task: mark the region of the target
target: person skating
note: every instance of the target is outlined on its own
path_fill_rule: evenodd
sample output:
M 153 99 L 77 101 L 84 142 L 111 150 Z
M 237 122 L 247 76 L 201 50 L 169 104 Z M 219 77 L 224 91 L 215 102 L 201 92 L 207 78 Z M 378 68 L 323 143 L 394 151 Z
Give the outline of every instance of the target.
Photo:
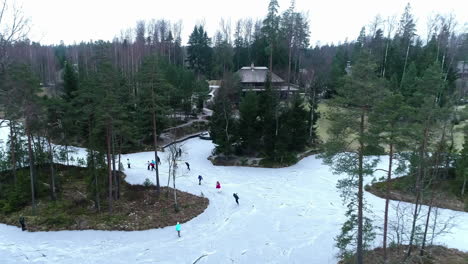
M 221 186 L 219 181 L 217 181 L 216 184 L 216 188 L 218 191 L 219 193 L 221 190 Z
M 179 222 L 177 222 L 176 226 L 176 230 L 178 234 L 178 237 L 181 237 L 180 233 L 181 231 L 181 226 Z
M 151 164 L 148 160 L 147 163 L 147 170 L 150 170 Z
M 200 186 L 201 184 L 201 180 L 202 182 L 203 178 L 200 174 L 198 177 L 199 183 Z
M 127 157 L 127 163 L 129 170 L 131 167 L 131 165 L 129 160 Z
M 233 193 L 233 197 L 234 197 L 237 204 L 239 205 L 239 201 L 238 203 L 239 197 L 237 193 Z
M 20 223 L 22 230 L 23 231 L 25 231 L 26 230 L 25 219 L 22 215 L 19 219 L 19 223 Z
M 186 165 L 188 170 L 190 171 L 190 164 L 187 162 L 185 162 Z
M 156 161 L 152 160 L 151 165 L 151 170 L 153 171 L 155 168 L 155 162 Z
M 178 156 L 181 157 L 182 151 L 180 147 L 178 150 Z

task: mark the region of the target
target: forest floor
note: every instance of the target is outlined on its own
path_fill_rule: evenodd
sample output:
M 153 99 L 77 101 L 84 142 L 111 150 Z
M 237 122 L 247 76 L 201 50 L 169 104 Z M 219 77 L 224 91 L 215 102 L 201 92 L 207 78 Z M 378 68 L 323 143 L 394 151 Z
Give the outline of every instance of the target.
M 423 257 L 419 256 L 420 250 L 414 246 L 411 256 L 404 263 L 404 259 L 408 251 L 408 246 L 400 246 L 398 247 L 391 247 L 387 249 L 388 260 L 387 264 L 398 264 L 402 263 L 413 264 L 464 264 L 468 263 L 468 252 L 464 252 L 456 249 L 448 248 L 441 246 L 430 246 L 426 248 L 426 253 Z M 377 264 L 384 263 L 383 258 L 383 248 L 377 248 L 367 252 L 364 256 L 364 263 L 372 263 Z M 337 264 L 343 264 L 354 263 L 353 256 L 349 261 L 342 260 Z
M 432 202 L 435 207 L 448 209 L 465 212 L 468 212 L 468 199 L 464 202 L 461 198 L 457 197 L 451 190 L 451 180 L 445 180 L 434 185 L 434 197 L 432 198 Z M 391 200 L 413 203 L 416 199 L 414 191 L 408 186 L 411 186 L 410 179 L 407 176 L 403 177 L 395 178 L 390 181 L 390 194 L 388 198 Z M 366 186 L 366 191 L 367 191 L 377 196 L 386 199 L 386 182 L 377 182 Z M 423 194 L 421 198 L 421 203 L 428 206 L 431 202 L 431 197 L 430 188 L 428 188 Z
M 62 181 L 58 200 L 54 201 L 46 194 L 37 200 L 37 214 L 33 216 L 31 205 L 27 206 L 18 211 L 5 215 L 0 213 L 0 222 L 12 225 L 19 226 L 19 217 L 24 216 L 28 231 L 88 230 L 121 230 L 125 231 L 142 230 L 171 226 L 179 222 L 184 223 L 201 214 L 208 207 L 209 199 L 177 190 L 177 200 L 179 204 L 179 212 L 175 213 L 174 204 L 174 194 L 172 188 L 161 187 L 161 195 L 157 199 L 155 186 L 131 185 L 121 179 L 121 188 L 120 199 L 113 202 L 113 213 L 109 214 L 106 191 L 101 197 L 101 212 L 97 211 L 92 197 L 86 195 L 87 191 L 87 183 L 84 175 L 89 171 L 85 168 L 59 166 L 58 172 Z

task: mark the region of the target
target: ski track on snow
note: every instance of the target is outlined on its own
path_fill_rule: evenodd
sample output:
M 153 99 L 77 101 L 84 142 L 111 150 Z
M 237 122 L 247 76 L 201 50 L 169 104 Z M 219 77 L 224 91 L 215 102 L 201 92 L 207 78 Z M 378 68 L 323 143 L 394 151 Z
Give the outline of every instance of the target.
M 203 194 L 210 202 L 205 212 L 188 222 L 182 224 L 181 238 L 178 238 L 174 226 L 143 231 L 99 231 L 95 230 L 44 232 L 23 232 L 17 227 L 0 224 L 0 264 L 27 263 L 59 263 L 63 264 L 106 263 L 192 263 L 283 263 L 336 263 L 334 241 L 344 219 L 345 210 L 335 186 L 340 176 L 333 175 L 327 166 L 314 156 L 309 156 L 293 166 L 279 169 L 213 166 L 207 158 L 214 146 L 211 142 L 198 139 L 191 139 L 181 144 L 184 154 L 178 170 L 182 176 L 176 179 L 177 188 L 197 195 Z M 455 216 L 456 225 L 450 233 L 439 238 L 436 242 L 467 251 L 468 247 L 468 213 L 440 209 L 439 220 Z M 146 162 L 153 159 L 152 151 L 123 155 L 124 166 L 128 157 L 133 167 L 125 171 L 129 184 L 142 184 L 146 178 L 155 181 L 154 172 L 146 170 Z M 366 192 L 364 196 L 376 215 L 382 215 L 385 200 Z M 160 177 L 163 185 L 167 184 L 166 151 L 159 154 L 161 158 Z M 0 139 L 5 147 L 9 129 L 0 129 Z M 78 147 L 75 157 L 85 157 L 86 151 Z M 219 179 L 223 190 L 218 194 L 214 185 Z M 238 207 L 232 195 L 235 191 L 240 195 Z M 198 185 L 197 175 L 203 175 L 202 186 Z M 374 225 L 381 225 L 382 218 L 374 218 Z M 377 236 L 375 245 L 381 245 L 381 237 Z M 190 163 L 191 171 L 186 170 L 185 161 Z M 386 167 L 386 159 L 382 158 L 381 166 Z

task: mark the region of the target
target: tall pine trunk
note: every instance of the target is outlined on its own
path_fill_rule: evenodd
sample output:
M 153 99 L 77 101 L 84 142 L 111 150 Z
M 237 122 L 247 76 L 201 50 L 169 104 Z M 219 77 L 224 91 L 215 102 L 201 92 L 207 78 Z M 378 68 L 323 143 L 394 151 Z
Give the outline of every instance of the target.
M 358 165 L 359 166 L 358 171 L 358 223 L 357 246 L 357 264 L 363 264 L 363 162 L 364 148 L 364 144 L 362 139 L 364 135 L 365 121 L 365 109 L 363 109 L 361 113 L 360 122 L 360 132 Z
M 35 191 L 35 187 L 34 166 L 34 157 L 32 147 L 31 133 L 28 120 L 26 120 L 26 132 L 28 140 L 28 150 L 29 162 L 30 172 L 31 192 L 32 209 L 32 213 L 34 216 L 36 212 Z
M 106 132 L 106 138 L 107 152 L 106 150 L 108 172 L 109 184 L 108 182 L 109 188 L 108 198 L 109 208 L 109 212 L 112 213 L 113 199 L 113 182 L 112 178 L 113 175 L 111 165 L 112 167 L 111 152 L 111 139 L 112 131 L 110 122 L 108 121 Z
M 270 74 L 269 79 L 270 77 L 269 81 L 271 82 L 271 80 L 273 69 L 273 44 L 274 43 L 270 42 L 270 46 L 269 63 L 269 68 Z
M 315 110 L 314 112 L 316 101 L 315 97 L 316 95 L 316 88 L 311 83 L 312 97 L 312 101 L 310 117 L 309 135 L 309 141 L 312 141 L 313 139 L 313 130 L 315 115 Z M 314 87 L 312 90 L 312 86 Z
M 414 235 L 416 230 L 416 223 L 418 215 L 418 212 L 421 195 L 421 183 L 422 179 L 425 154 L 425 151 L 428 134 L 428 129 L 426 126 L 424 129 L 423 137 L 424 136 L 421 148 L 420 149 L 419 158 L 420 156 L 420 162 L 417 175 L 416 182 L 416 190 L 415 209 L 413 213 L 413 219 L 412 226 L 409 243 L 409 248 L 406 257 L 406 259 L 410 257 L 412 251 L 412 247 L 414 239 Z
M 88 120 L 88 131 L 89 149 L 91 150 L 92 170 L 92 174 L 94 179 L 95 195 L 95 205 L 98 212 L 101 212 L 100 199 L 100 194 L 98 182 L 98 176 L 96 172 L 96 167 L 95 154 L 91 144 L 92 140 L 92 133 L 91 135 L 92 127 L 92 123 L 90 117 Z
M 11 119 L 10 122 L 10 147 L 12 171 L 14 182 L 15 187 L 17 186 L 17 182 L 16 163 L 16 138 L 14 122 Z
M 111 139 L 111 148 L 112 154 L 111 152 L 112 162 L 112 171 L 114 188 L 113 193 L 114 200 L 118 200 L 117 189 L 117 175 L 115 159 L 115 139 L 114 130 L 112 130 Z
M 390 184 L 392 173 L 393 152 L 393 138 L 391 138 L 390 148 L 389 153 L 389 164 L 386 183 L 386 198 L 385 205 L 384 222 L 383 241 L 383 245 L 384 263 L 387 263 L 387 239 L 388 219 L 389 204 L 390 188 Z
M 290 78 L 291 72 L 291 62 L 292 50 L 291 43 L 289 43 L 288 60 L 288 65 L 287 80 L 287 84 L 288 98 L 290 95 L 290 84 L 291 76 Z
M 169 159 L 168 160 L 168 180 L 166 192 L 166 198 L 170 197 L 169 196 L 169 192 L 170 180 L 172 175 L 171 174 L 172 167 L 173 165 L 173 160 L 176 159 L 171 156 L 175 154 L 173 152 L 172 154 L 172 149 L 170 154 L 169 152 L 169 155 L 171 155 Z
M 94 152 L 95 151 L 91 150 L 92 168 L 92 172 L 94 180 L 95 192 L 95 196 L 96 210 L 97 208 L 98 212 L 101 212 L 100 199 L 100 195 L 98 181 L 98 177 L 96 171 L 96 164 L 95 159 Z
M 402 76 L 400 84 L 400 89 L 402 88 L 405 75 L 406 71 L 407 64 L 409 53 L 409 52 L 411 41 L 409 40 L 406 52 L 405 60 L 404 65 Z
M 153 110 L 152 114 L 153 128 L 153 143 L 154 151 L 155 163 L 156 185 L 156 194 L 159 198 L 160 192 L 160 187 L 159 172 L 159 168 L 157 150 L 157 133 L 156 118 L 156 114 Z
M 423 256 L 424 254 L 426 244 L 427 234 L 429 226 L 430 218 L 435 194 L 435 190 L 434 189 L 435 185 L 434 180 L 437 179 L 438 174 L 440 165 L 439 167 L 441 153 L 445 153 L 444 149 L 446 129 L 447 124 L 444 125 L 444 126 L 442 135 L 440 140 L 439 147 L 438 151 L 435 154 L 435 159 L 432 174 L 431 172 L 432 178 L 430 181 L 431 196 L 428 211 L 426 218 L 425 228 L 424 231 L 421 249 L 420 252 L 420 256 Z
M 65 146 L 66 156 L 66 161 L 68 167 L 69 165 L 69 153 L 68 148 L 68 144 L 67 142 Z
M 386 68 L 386 66 L 388 54 L 389 44 L 390 40 L 388 37 L 386 44 L 384 59 L 383 63 L 382 74 L 382 78 L 385 78 Z
M 466 175 L 467 176 L 465 172 L 464 175 L 463 184 L 462 186 L 461 193 L 460 193 L 462 198 L 464 198 L 464 196 L 466 185 L 467 179 Z
M 49 153 L 50 171 L 51 175 L 50 176 L 50 185 L 51 185 L 50 189 L 51 193 L 51 198 L 54 202 L 56 199 L 56 195 L 55 176 L 54 163 L 53 154 L 53 150 L 51 142 L 50 137 L 47 138 L 48 143 Z
M 430 205 L 429 203 L 428 214 L 427 212 L 425 227 L 423 236 L 422 245 L 420 251 L 420 256 L 423 256 L 424 254 L 426 244 L 427 234 L 428 231 L 430 218 L 433 205 L 434 194 L 434 190 L 432 190 L 431 194 Z
M 174 199 L 174 206 L 175 212 L 178 212 L 179 210 L 179 208 L 177 200 L 176 185 L 175 186 L 176 175 L 176 171 L 177 165 L 175 160 L 174 159 L 173 166 L 173 170 L 172 174 L 173 178 L 173 183 Z
M 117 198 L 120 199 L 120 191 L 121 173 L 121 165 L 120 167 L 121 162 L 122 146 L 122 139 L 123 138 L 119 137 L 119 141 L 118 160 L 117 166 L 118 170 L 118 177 L 116 178 L 117 182 Z

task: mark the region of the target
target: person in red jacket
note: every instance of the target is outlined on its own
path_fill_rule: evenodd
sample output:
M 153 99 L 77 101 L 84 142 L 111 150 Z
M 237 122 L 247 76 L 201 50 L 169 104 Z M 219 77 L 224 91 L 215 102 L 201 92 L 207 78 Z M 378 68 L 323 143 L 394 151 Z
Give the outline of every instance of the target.
M 216 188 L 218 191 L 219 193 L 221 189 L 221 187 L 220 183 L 218 180 L 216 183 Z

